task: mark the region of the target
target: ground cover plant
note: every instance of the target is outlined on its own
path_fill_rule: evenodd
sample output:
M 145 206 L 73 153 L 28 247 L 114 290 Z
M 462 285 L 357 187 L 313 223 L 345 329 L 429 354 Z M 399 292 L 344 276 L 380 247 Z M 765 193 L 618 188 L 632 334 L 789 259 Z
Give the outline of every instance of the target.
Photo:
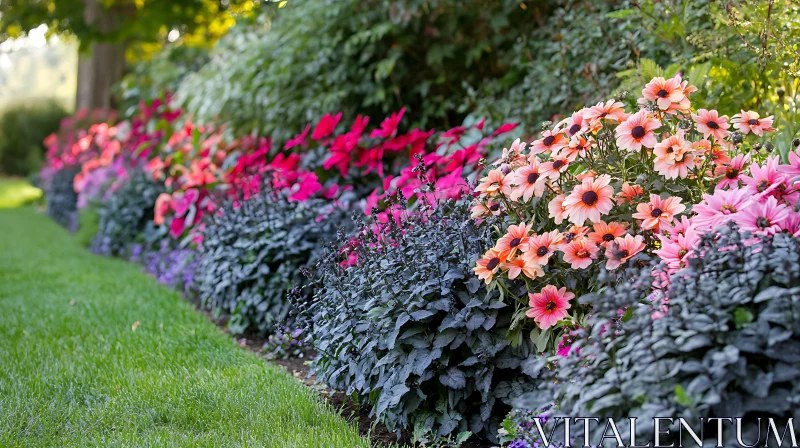
M 302 286 L 307 282 L 301 272 L 314 264 L 321 256 L 326 243 L 335 240 L 337 231 L 345 223 L 344 210 L 328 210 L 332 207 L 327 201 L 311 200 L 296 204 L 291 203 L 285 195 L 267 188 L 245 200 L 236 201 L 229 200 L 211 216 L 203 230 L 203 242 L 198 252 L 198 260 L 196 286 L 201 304 L 213 310 L 221 310 L 232 316 L 228 326 L 236 334 L 249 328 L 263 334 L 271 334 L 279 325 L 290 324 L 290 305 L 288 294 L 291 289 Z
M 529 340 L 514 347 L 506 339 L 512 316 L 497 291 L 487 291 L 484 285 L 470 275 L 470 269 L 490 234 L 470 223 L 468 202 L 457 203 L 442 204 L 432 213 L 414 213 L 402 208 L 399 221 L 390 220 L 378 230 L 368 226 L 349 244 L 352 248 L 343 261 L 341 251 L 334 245 L 317 266 L 313 297 L 298 297 L 299 324 L 318 353 L 314 363 L 314 372 L 328 384 L 372 405 L 372 412 L 390 428 L 409 428 L 416 440 L 436 443 L 449 437 L 462 438 L 472 433 L 493 438 L 506 401 L 533 386 L 524 380 L 518 367 L 533 351 Z
M 141 444 L 176 446 L 194 445 L 227 446 L 250 444 L 285 446 L 370 446 L 333 410 L 320 402 L 314 393 L 285 373 L 243 350 L 175 293 L 159 285 L 141 273 L 137 266 L 120 260 L 93 256 L 63 230 L 30 207 L 0 211 L 0 225 L 4 234 L 0 244 L 0 299 L 8 311 L 0 319 L 0 356 L 5 360 L 0 367 L 0 407 L 5 410 L 0 418 L 0 444 L 7 446 L 129 446 Z

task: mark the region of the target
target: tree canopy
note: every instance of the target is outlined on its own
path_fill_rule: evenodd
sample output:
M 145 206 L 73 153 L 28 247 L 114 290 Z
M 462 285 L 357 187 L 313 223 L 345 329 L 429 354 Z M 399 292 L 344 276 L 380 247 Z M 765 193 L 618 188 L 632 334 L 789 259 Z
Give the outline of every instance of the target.
M 48 26 L 50 34 L 69 34 L 75 36 L 84 47 L 96 41 L 128 43 L 133 42 L 141 43 L 164 42 L 170 30 L 178 30 L 182 35 L 189 34 L 200 37 L 204 42 L 214 42 L 234 24 L 236 15 L 249 16 L 260 10 L 265 11 L 282 2 L 254 0 L 44 0 L 37 1 L 19 0 L 0 0 L 0 41 L 25 35 L 26 31 L 44 24 Z

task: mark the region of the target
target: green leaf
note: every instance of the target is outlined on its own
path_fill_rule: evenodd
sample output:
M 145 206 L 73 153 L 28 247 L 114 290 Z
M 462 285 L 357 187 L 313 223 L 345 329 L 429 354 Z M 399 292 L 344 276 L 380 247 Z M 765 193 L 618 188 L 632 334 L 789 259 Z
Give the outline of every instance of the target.
M 744 308 L 740 307 L 734 310 L 734 322 L 736 327 L 739 328 L 753 321 L 754 315 L 748 310 Z
M 677 398 L 676 402 L 681 405 L 687 407 L 692 407 L 692 401 L 682 386 L 679 383 L 675 388 L 675 393 Z
M 633 316 L 634 312 L 634 308 L 632 307 L 628 307 L 622 319 L 623 322 L 628 322 Z
M 627 17 L 637 12 L 636 11 L 635 9 L 621 9 L 623 10 L 614 11 L 607 14 L 606 13 L 606 18 L 613 19 L 622 19 Z
M 537 350 L 540 352 L 544 352 L 546 349 L 552 333 L 551 328 L 542 332 L 537 339 L 536 344 Z
M 472 433 L 471 431 L 463 431 L 465 432 L 461 432 L 457 435 L 455 443 L 457 447 L 464 443 L 465 442 L 471 437 Z

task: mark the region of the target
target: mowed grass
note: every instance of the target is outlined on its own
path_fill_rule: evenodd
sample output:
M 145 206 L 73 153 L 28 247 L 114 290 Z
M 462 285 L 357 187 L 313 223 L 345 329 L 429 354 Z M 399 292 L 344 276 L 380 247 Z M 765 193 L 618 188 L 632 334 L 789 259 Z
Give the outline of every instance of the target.
M 95 256 L 81 248 L 73 237 L 31 207 L 0 211 L 0 446 L 59 447 L 115 446 L 312 447 L 352 447 L 369 445 L 336 412 L 288 374 L 243 350 L 178 295 L 141 273 L 138 266 L 123 261 Z
M 29 184 L 26 180 L 19 178 L 12 178 L 0 177 L 0 209 L 13 208 L 28 204 L 37 200 L 42 196 L 42 191 Z

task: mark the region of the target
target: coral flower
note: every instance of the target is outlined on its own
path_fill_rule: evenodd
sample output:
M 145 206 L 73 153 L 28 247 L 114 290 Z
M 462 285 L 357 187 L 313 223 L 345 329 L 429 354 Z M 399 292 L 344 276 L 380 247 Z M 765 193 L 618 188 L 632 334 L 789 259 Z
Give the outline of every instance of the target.
M 730 126 L 727 115 L 720 116 L 717 110 L 698 109 L 697 114 L 690 115 L 696 124 L 697 131 L 703 134 L 705 138 L 712 136 L 717 140 L 722 140 L 730 134 L 728 130 Z
M 530 154 L 532 155 L 549 152 L 555 152 L 567 146 L 568 141 L 566 137 L 558 127 L 557 129 L 544 131 L 541 138 L 531 143 L 530 150 Z
M 681 101 L 677 102 L 673 102 L 665 112 L 668 114 L 675 114 L 680 113 L 684 115 L 689 115 L 691 112 L 691 104 L 689 99 L 689 95 L 694 92 L 698 90 L 697 87 L 688 85 L 688 81 L 682 81 L 680 84 L 680 89 L 684 92 L 684 97 Z M 681 78 L 680 75 L 676 75 L 676 78 L 680 81 Z
M 694 169 L 697 165 L 695 155 L 693 152 L 685 152 L 680 158 L 676 158 L 671 164 L 668 159 L 656 158 L 654 165 L 654 169 L 661 175 L 668 179 L 684 178 L 688 177 L 690 169 Z
M 650 194 L 650 203 L 641 203 L 637 205 L 637 213 L 634 213 L 632 217 L 636 219 L 642 220 L 641 226 L 645 229 L 656 229 L 662 224 L 670 224 L 676 215 L 680 214 L 686 209 L 685 205 L 681 204 L 682 199 L 678 197 L 669 197 L 663 200 L 657 194 Z
M 584 269 L 590 266 L 593 260 L 597 258 L 598 247 L 595 243 L 583 238 L 561 246 L 561 249 L 564 254 L 564 261 L 570 263 L 572 269 Z
M 702 139 L 692 143 L 692 148 L 695 152 L 695 156 L 696 160 L 700 160 L 700 154 L 703 157 L 710 157 L 711 161 L 717 166 L 730 164 L 731 160 L 727 150 L 718 143 L 716 141 L 713 145 L 708 139 Z
M 548 203 L 548 207 L 549 217 L 553 219 L 555 224 L 561 224 L 567 215 L 566 210 L 562 203 L 567 199 L 562 193 Z
M 600 221 L 593 224 L 593 230 L 588 236 L 589 240 L 598 245 L 608 248 L 615 239 L 622 236 L 626 233 L 626 228 L 624 223 L 616 222 L 612 222 L 607 224 L 603 221 Z
M 735 220 L 739 226 L 740 230 L 766 235 L 773 235 L 781 231 L 781 225 L 789 216 L 790 209 L 785 204 L 779 204 L 776 198 L 769 196 L 765 202 L 761 203 L 752 203 L 742 211 L 736 214 Z
M 511 191 L 511 186 L 505 174 L 499 169 L 495 169 L 488 172 L 488 175 L 481 179 L 481 183 L 477 186 L 476 191 L 484 194 L 488 196 L 493 196 L 499 193 L 506 195 L 510 195 Z
M 680 103 L 685 97 L 684 91 L 681 87 L 681 81 L 679 77 L 675 77 L 668 80 L 662 77 L 655 77 L 648 83 L 642 91 L 643 98 L 648 101 L 652 101 L 656 103 L 659 109 L 666 111 L 675 103 Z
M 535 161 L 534 162 L 520 168 L 513 173 L 509 175 L 509 180 L 510 184 L 515 186 L 512 190 L 510 197 L 513 201 L 517 201 L 521 196 L 526 203 L 534 196 L 541 197 L 545 191 L 547 177 L 541 171 L 541 165 Z
M 636 184 L 630 185 L 628 182 L 624 182 L 621 189 L 621 192 L 617 195 L 616 200 L 617 204 L 622 204 L 626 202 L 632 202 L 634 198 L 644 195 L 644 192 L 642 187 Z
M 581 184 L 576 186 L 570 195 L 564 200 L 563 204 L 570 221 L 575 224 L 582 225 L 586 219 L 596 222 L 601 220 L 601 215 L 606 214 L 613 208 L 613 200 L 614 190 L 609 184 L 611 179 L 609 175 L 604 174 L 592 179 L 584 179 Z
M 529 242 L 531 238 L 529 235 L 532 225 L 527 227 L 523 221 L 521 224 L 509 226 L 507 234 L 500 238 L 497 242 L 495 248 L 499 253 L 501 260 L 505 261 L 514 257 L 518 251 L 527 251 L 529 248 Z
M 738 188 L 740 178 L 746 164 L 750 163 L 750 156 L 745 154 L 740 154 L 735 156 L 728 166 L 719 166 L 715 167 L 714 174 L 715 176 L 721 176 L 722 178 L 715 187 L 717 189 L 723 189 L 727 187 Z
M 604 103 L 600 102 L 593 106 L 585 110 L 584 114 L 589 121 L 602 120 L 614 123 L 619 123 L 625 121 L 629 115 L 624 110 L 624 103 L 611 99 Z
M 679 130 L 676 134 L 671 136 L 656 144 L 654 148 L 653 153 L 656 158 L 656 164 L 661 163 L 668 166 L 671 165 L 680 164 L 686 154 L 692 152 L 692 144 L 684 139 L 685 134 L 683 130 Z
M 155 204 L 154 215 L 154 219 L 153 221 L 155 225 L 162 225 L 164 222 L 164 216 L 169 210 L 172 205 L 172 196 L 167 193 L 161 193 L 157 198 Z
M 562 173 L 563 173 L 567 170 L 569 166 L 569 162 L 567 159 L 554 154 L 551 161 L 543 163 L 541 166 L 541 172 L 543 176 L 549 177 L 553 179 L 558 179 Z
M 502 268 L 508 271 L 508 278 L 512 280 L 516 278 L 521 274 L 522 274 L 531 279 L 535 279 L 544 275 L 542 267 L 524 258 L 517 258 L 503 264 Z
M 751 132 L 758 136 L 763 136 L 763 132 L 775 132 L 776 129 L 772 128 L 773 120 L 773 116 L 769 116 L 764 118 L 760 118 L 759 113 L 752 111 L 746 111 L 742 110 L 740 114 L 734 115 L 731 121 L 734 123 L 734 128 L 740 130 L 745 136 Z
M 589 228 L 585 226 L 574 225 L 563 232 L 564 243 L 570 243 L 576 240 L 585 239 L 589 231 Z
M 630 151 L 639 151 L 644 147 L 652 149 L 657 144 L 657 139 L 654 131 L 662 126 L 661 120 L 650 117 L 646 110 L 641 110 L 617 126 L 615 132 L 617 145 L 622 149 Z
M 610 248 L 606 250 L 605 254 L 607 258 L 606 268 L 610 270 L 617 269 L 621 264 L 626 262 L 640 252 L 645 248 L 645 244 L 641 235 L 636 235 L 635 237 L 627 233 L 624 237 L 619 237 L 612 243 Z
M 574 114 L 558 123 L 558 127 L 564 129 L 564 133 L 570 138 L 578 134 L 584 133 L 590 126 L 582 111 L 572 113 Z
M 543 331 L 551 327 L 561 320 L 568 316 L 567 310 L 571 308 L 569 301 L 575 297 L 573 293 L 567 292 L 565 286 L 558 290 L 556 286 L 551 285 L 547 285 L 538 293 L 529 293 L 529 304 L 531 308 L 526 312 L 526 316 L 533 319 Z
M 481 202 L 476 202 L 471 208 L 471 218 L 476 219 L 491 215 L 498 216 L 502 213 L 501 203 L 490 199 L 485 202 L 485 204 Z
M 586 179 L 591 179 L 596 178 L 598 174 L 595 171 L 589 170 L 575 176 L 576 179 L 581 182 Z
M 499 270 L 502 262 L 498 251 L 492 248 L 485 253 L 482 258 L 477 261 L 477 266 L 473 268 L 474 271 L 478 278 L 484 280 L 487 285 L 492 281 L 493 277 Z
M 508 165 L 515 167 L 523 166 L 526 162 L 526 157 L 522 154 L 527 144 L 528 143 L 523 142 L 518 138 L 512 143 L 511 148 L 503 148 L 502 157 L 493 163 L 495 166 L 500 165 Z
M 713 195 L 709 194 L 703 194 L 704 200 L 693 206 L 692 211 L 697 214 L 692 219 L 693 224 L 700 230 L 705 231 L 709 231 L 734 219 L 736 215 L 750 205 L 750 194 L 746 189 L 737 189 L 727 190 L 716 190 Z
M 581 135 L 576 135 L 571 138 L 567 147 L 560 151 L 558 155 L 565 158 L 570 162 L 574 162 L 579 157 L 585 157 L 587 150 L 590 150 L 594 144 Z
M 563 237 L 559 231 L 555 230 L 538 236 L 532 237 L 529 241 L 529 250 L 522 255 L 529 263 L 543 266 L 547 264 L 551 256 L 557 249 L 563 238 Z

